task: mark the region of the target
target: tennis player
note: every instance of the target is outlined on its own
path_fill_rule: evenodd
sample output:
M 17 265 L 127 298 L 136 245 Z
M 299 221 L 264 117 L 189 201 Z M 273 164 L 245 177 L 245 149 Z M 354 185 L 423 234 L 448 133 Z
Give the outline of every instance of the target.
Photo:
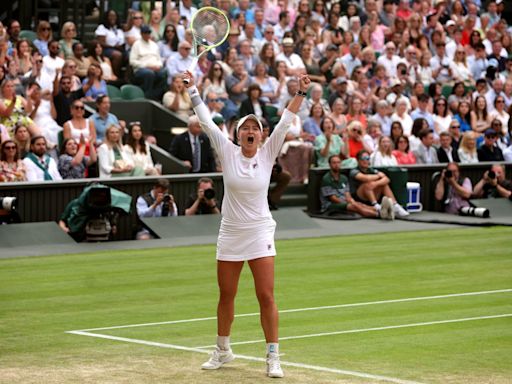
M 217 369 L 234 359 L 230 344 L 231 325 L 234 319 L 234 303 L 240 274 L 245 261 L 248 261 L 254 279 L 256 294 L 260 307 L 260 318 L 266 341 L 266 350 L 267 376 L 280 378 L 284 376 L 280 365 L 278 337 L 278 312 L 274 297 L 274 258 L 276 254 L 274 243 L 274 235 L 276 224 L 271 215 L 267 200 L 267 194 L 273 165 L 283 143 L 288 129 L 300 107 L 311 81 L 306 74 L 299 77 L 300 88 L 284 111 L 270 138 L 259 148 L 262 137 L 262 124 L 256 116 L 252 114 L 242 117 L 237 124 L 236 131 L 239 147 L 226 138 L 212 120 L 208 109 L 201 99 L 190 71 L 183 73 L 184 80 L 189 80 L 187 87 L 193 104 L 194 110 L 219 157 L 223 169 L 224 195 L 221 212 L 222 217 L 217 244 L 217 274 L 220 296 L 217 311 L 217 325 L 218 329 L 217 346 L 208 361 L 202 365 L 203 369 Z

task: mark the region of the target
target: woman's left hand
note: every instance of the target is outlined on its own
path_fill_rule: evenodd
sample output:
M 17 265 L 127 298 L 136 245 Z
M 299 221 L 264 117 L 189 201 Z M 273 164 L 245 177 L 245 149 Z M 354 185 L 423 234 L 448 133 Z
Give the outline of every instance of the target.
M 299 87 L 300 91 L 304 92 L 308 92 L 307 91 L 311 83 L 311 81 L 308 75 L 306 74 L 301 74 L 303 75 L 299 75 Z

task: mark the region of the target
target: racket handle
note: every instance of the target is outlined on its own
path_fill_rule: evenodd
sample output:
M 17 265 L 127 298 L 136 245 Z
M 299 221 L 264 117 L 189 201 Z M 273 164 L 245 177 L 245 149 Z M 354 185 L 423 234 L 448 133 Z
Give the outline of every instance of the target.
M 196 57 L 194 57 L 191 64 L 188 69 L 189 72 L 193 73 L 198 62 L 198 58 Z M 189 79 L 183 79 L 184 82 L 187 86 L 190 82 Z

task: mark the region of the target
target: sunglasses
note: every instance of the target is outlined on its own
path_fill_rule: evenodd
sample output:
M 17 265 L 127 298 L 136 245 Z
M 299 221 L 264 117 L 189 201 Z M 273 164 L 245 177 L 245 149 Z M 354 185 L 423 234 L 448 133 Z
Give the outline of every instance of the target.
M 370 156 L 366 156 L 368 155 L 360 157 L 360 160 L 368 161 L 370 160 Z
M 83 110 L 86 108 L 83 106 L 74 106 L 73 108 L 77 110 Z
M 449 128 L 456 129 L 460 128 L 460 125 L 453 125 L 455 126 L 452 126 Z
M 16 146 L 5 146 L 4 149 L 7 150 L 15 150 L 16 148 Z
M 217 98 L 218 99 L 210 99 L 207 101 L 212 102 L 220 102 L 221 100 Z
M 52 29 L 48 27 L 44 27 L 40 29 L 43 31 L 49 31 Z
M 141 19 L 144 17 L 140 16 L 134 16 L 133 19 Z

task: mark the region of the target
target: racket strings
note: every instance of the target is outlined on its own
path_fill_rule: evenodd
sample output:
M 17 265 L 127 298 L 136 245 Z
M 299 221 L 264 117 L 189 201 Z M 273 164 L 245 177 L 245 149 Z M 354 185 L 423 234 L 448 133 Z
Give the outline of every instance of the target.
M 218 12 L 210 10 L 199 10 L 195 16 L 191 27 L 196 41 L 199 45 L 208 46 L 215 46 L 222 42 L 227 34 L 229 29 L 229 24 L 224 15 Z

